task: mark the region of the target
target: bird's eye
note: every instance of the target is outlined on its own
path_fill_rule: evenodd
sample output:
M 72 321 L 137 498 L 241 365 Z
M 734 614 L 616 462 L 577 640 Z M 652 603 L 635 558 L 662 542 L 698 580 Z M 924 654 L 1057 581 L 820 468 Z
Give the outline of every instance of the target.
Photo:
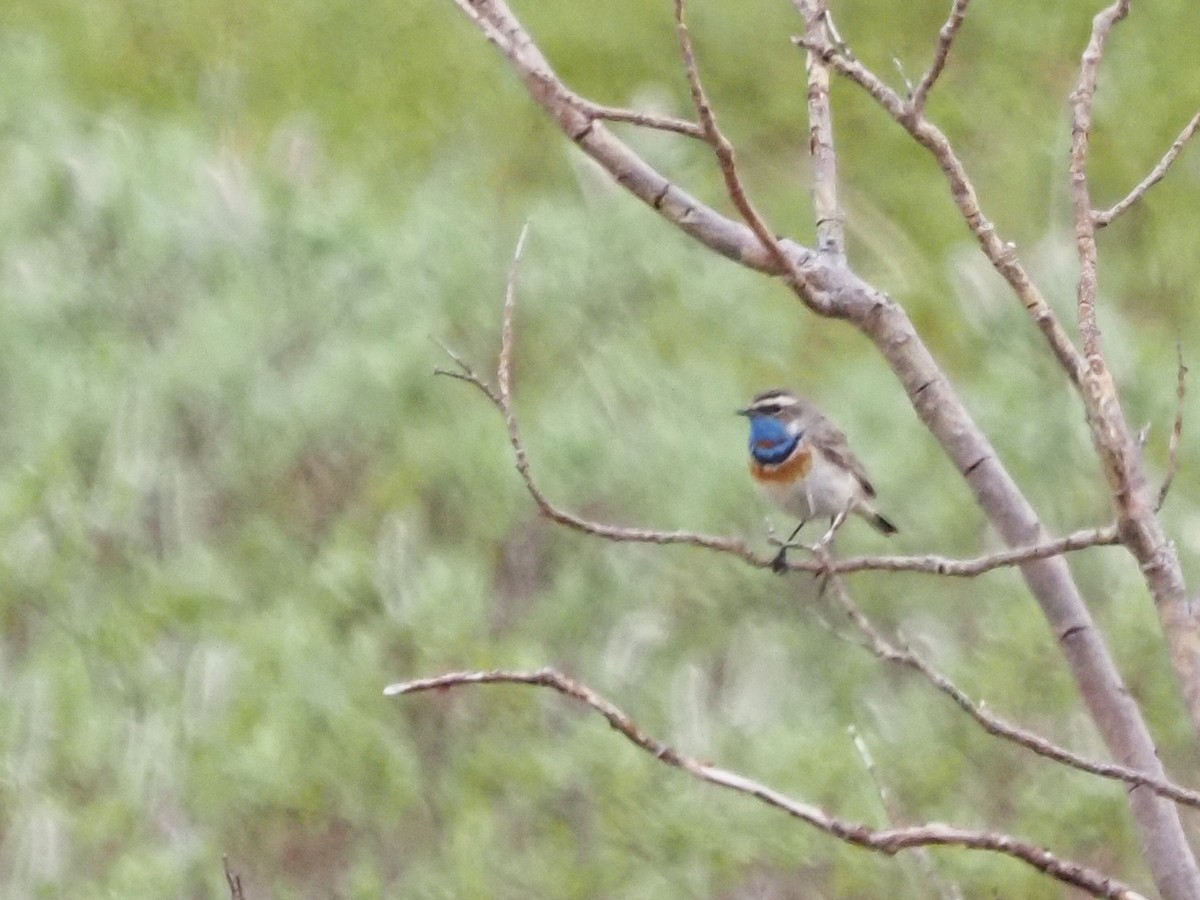
M 769 405 L 765 405 L 758 407 L 756 411 L 764 415 L 773 416 L 779 413 L 781 409 L 781 407 L 777 405 L 771 404 Z

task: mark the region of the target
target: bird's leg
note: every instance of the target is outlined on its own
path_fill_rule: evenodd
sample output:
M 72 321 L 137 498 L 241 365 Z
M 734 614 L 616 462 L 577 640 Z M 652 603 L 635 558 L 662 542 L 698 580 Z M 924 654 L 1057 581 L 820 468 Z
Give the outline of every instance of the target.
M 793 543 L 808 519 L 802 519 L 787 539 L 779 545 L 779 550 L 771 563 L 772 570 L 777 574 L 782 574 L 787 571 L 786 554 L 787 550 L 792 547 L 797 545 Z
M 832 543 L 837 532 L 847 519 L 849 512 L 849 507 L 831 518 L 830 528 L 811 549 L 821 564 L 821 568 L 816 575 L 819 581 L 818 597 L 823 595 L 832 576 L 832 572 L 827 568 L 830 560 L 829 551 L 832 547 Z
M 812 547 L 818 561 L 819 567 L 814 574 L 817 584 L 817 595 L 818 599 L 823 597 L 830 583 L 836 576 L 831 557 L 825 544 L 818 544 Z
M 840 512 L 831 519 L 831 524 L 829 529 L 818 542 L 817 546 L 824 548 L 830 546 L 836 533 L 847 519 L 849 512 L 849 507 Z
M 850 505 L 829 520 L 829 530 L 813 545 L 809 549 L 822 567 L 816 571 L 817 585 L 817 596 L 823 596 L 829 586 L 829 582 L 833 580 L 833 570 L 830 566 L 829 552 L 833 547 L 833 540 L 841 527 L 846 523 L 846 519 L 850 514 Z
M 807 523 L 808 519 L 806 518 L 800 521 L 783 545 L 784 547 L 793 546 L 793 543 L 803 527 Z

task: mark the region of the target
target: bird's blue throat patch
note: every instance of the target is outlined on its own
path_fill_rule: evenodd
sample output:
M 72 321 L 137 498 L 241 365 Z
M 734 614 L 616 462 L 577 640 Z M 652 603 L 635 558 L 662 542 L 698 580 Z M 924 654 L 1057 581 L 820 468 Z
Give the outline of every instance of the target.
M 750 427 L 749 450 L 754 459 L 760 463 L 768 465 L 775 465 L 783 462 L 793 452 L 800 440 L 801 435 L 792 435 L 784 425 L 776 419 L 768 416 L 752 416 L 750 418 Z

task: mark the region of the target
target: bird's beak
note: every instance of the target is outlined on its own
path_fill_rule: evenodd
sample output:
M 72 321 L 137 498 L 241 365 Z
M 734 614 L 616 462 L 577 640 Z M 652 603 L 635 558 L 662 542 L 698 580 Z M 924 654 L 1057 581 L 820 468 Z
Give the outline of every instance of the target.
M 747 408 L 735 410 L 735 414 L 741 416 L 749 416 L 751 411 Z

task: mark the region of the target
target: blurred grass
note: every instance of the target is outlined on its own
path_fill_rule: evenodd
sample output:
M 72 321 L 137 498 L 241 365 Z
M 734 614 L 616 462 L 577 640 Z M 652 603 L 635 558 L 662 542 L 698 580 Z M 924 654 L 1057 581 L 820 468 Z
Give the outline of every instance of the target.
M 762 507 L 744 476 L 742 424 L 730 411 L 757 388 L 788 383 L 814 397 L 847 429 L 904 533 L 889 545 L 864 529 L 846 531 L 842 549 L 974 553 L 992 543 L 967 494 L 868 347 L 840 324 L 814 320 L 768 283 L 706 254 L 594 179 L 538 118 L 500 63 L 446 4 L 238 6 L 222 3 L 6 3 L 0 57 L 0 671 L 8 700 L 0 724 L 0 891 L 6 896 L 221 896 L 220 854 L 228 853 L 256 896 L 735 897 L 755 891 L 827 896 L 926 895 L 906 864 L 852 852 L 743 800 L 687 784 L 554 698 L 505 688 L 385 702 L 384 683 L 458 667 L 559 665 L 610 695 L 657 735 L 848 816 L 882 824 L 878 801 L 844 730 L 859 727 L 908 816 L 1010 830 L 1138 881 L 1141 870 L 1119 788 L 1069 776 L 987 739 L 928 690 L 839 639 L 839 617 L 804 579 L 781 581 L 693 551 L 608 545 L 545 526 L 518 484 L 498 416 L 469 386 L 431 376 L 443 338 L 484 370 L 493 366 L 505 268 L 522 221 L 532 221 L 518 312 L 517 402 L 537 476 L 557 501 L 600 519 L 762 537 Z M 1013 471 L 1056 531 L 1103 520 L 1107 507 L 1080 415 L 1031 328 L 965 238 L 935 171 L 859 95 L 835 90 L 856 260 L 908 306 Z M 1073 270 L 1065 186 L 1065 97 L 1091 8 L 1077 2 L 1049 12 L 1029 4 L 974 12 L 933 107 L 978 173 L 984 198 L 1069 317 Z M 992 707 L 1077 748 L 1102 753 L 1038 613 L 1011 572 L 968 583 L 863 576 L 855 588 L 872 615 L 906 633 Z M 1200 265 L 1190 245 L 1200 172 L 1192 152 L 1148 201 L 1103 235 L 1106 335 L 1135 423 L 1153 422 L 1148 455 L 1160 470 L 1174 402 L 1174 339 L 1197 346 L 1189 310 Z M 801 62 L 783 39 L 794 25 L 785 4 L 752 3 L 731 11 L 696 5 L 693 16 L 707 74 L 772 221 L 804 238 Z M 1117 31 L 1095 151 L 1098 191 L 1115 198 L 1146 171 L 1198 102 L 1186 26 L 1146 14 Z M 565 74 L 607 102 L 641 92 L 684 110 L 667 10 L 623 0 L 579 10 L 522 9 Z M 1119 550 L 1081 556 L 1073 565 L 1176 772 L 1196 765 L 1148 601 Z M 838 16 L 858 53 L 884 72 L 897 55 L 913 77 L 944 11 L 936 4 L 905 10 L 859 0 Z M 1005 860 L 944 852 L 938 869 L 970 892 L 1002 885 L 1012 896 L 1058 897 L 1050 883 Z M 699 148 L 655 136 L 644 140 L 653 159 L 719 198 L 711 164 Z M 1200 546 L 1195 473 L 1184 466 L 1167 512 L 1191 572 Z M 1022 48 L 1030 80 L 1013 79 L 1012 47 Z M 1158 88 L 1134 75 L 1151 65 Z

